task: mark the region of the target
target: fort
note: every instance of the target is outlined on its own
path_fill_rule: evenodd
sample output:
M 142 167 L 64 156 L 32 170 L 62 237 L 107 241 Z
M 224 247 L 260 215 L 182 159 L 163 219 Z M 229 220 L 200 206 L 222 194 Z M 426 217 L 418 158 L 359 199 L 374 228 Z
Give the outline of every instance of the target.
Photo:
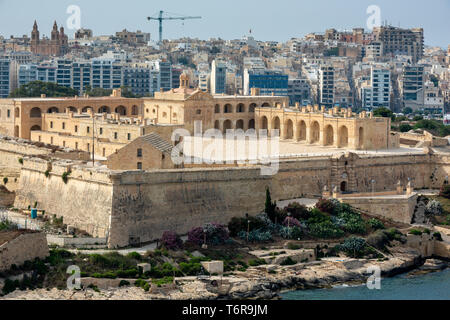
M 320 198 L 324 190 L 337 190 L 342 193 L 389 192 L 396 189 L 399 181 L 403 186 L 412 183 L 416 189 L 439 189 L 450 173 L 449 154 L 443 141 L 430 142 L 419 148 L 400 146 L 400 135 L 390 132 L 390 119 L 374 117 L 372 113 L 355 114 L 351 110 L 335 108 L 327 110 L 318 106 L 287 106 L 287 98 L 272 96 L 218 96 L 189 88 L 189 79 L 183 74 L 180 79 L 180 88 L 155 94 L 154 98 L 132 99 L 121 97 L 120 90 L 115 90 L 111 97 L 37 98 L 0 100 L 0 132 L 12 137 L 0 139 L 0 173 L 13 179 L 15 183 L 7 184 L 7 188 L 15 193 L 14 207 L 24 209 L 36 202 L 38 209 L 63 218 L 66 224 L 85 231 L 95 237 L 108 238 L 108 247 L 113 248 L 146 243 L 160 238 L 163 232 L 169 230 L 184 235 L 192 228 L 207 222 L 227 223 L 231 217 L 258 214 L 263 210 L 266 188 L 270 189 L 274 200 L 289 200 L 303 197 Z M 170 141 L 171 134 L 178 127 L 191 133 L 199 129 L 203 132 L 212 128 L 222 133 L 231 130 L 279 130 L 281 138 L 277 172 L 273 175 L 261 175 L 261 164 L 176 166 L 171 160 L 171 151 L 174 146 Z M 423 140 L 435 141 L 428 137 L 418 137 Z M 90 161 L 95 153 L 94 164 Z

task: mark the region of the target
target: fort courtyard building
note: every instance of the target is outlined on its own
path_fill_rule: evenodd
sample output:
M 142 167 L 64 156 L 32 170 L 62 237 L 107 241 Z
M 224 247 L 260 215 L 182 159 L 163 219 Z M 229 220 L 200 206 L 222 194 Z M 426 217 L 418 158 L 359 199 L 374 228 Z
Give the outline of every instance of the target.
M 257 90 L 251 90 L 254 95 L 246 96 L 213 95 L 189 87 L 189 77 L 182 73 L 179 88 L 156 93 L 154 98 L 130 99 L 122 97 L 120 89 L 114 90 L 110 97 L 34 98 L 4 99 L 0 101 L 0 134 L 7 135 L 95 154 L 96 159 L 105 160 L 135 140 L 154 133 L 163 141 L 170 143 L 174 129 L 186 129 L 191 135 L 211 129 L 217 129 L 224 134 L 231 129 L 252 129 L 278 130 L 282 141 L 296 143 L 292 147 L 295 153 L 305 145 L 356 150 L 378 150 L 398 147 L 398 137 L 390 133 L 390 118 L 374 118 L 372 113 L 353 114 L 350 109 L 333 108 L 326 111 L 324 106 L 288 107 L 288 97 L 274 96 L 257 96 Z M 137 164 L 142 162 L 144 170 L 150 168 L 146 161 L 133 158 L 131 168 L 136 169 L 142 166 Z M 140 139 L 145 146 L 151 146 L 146 139 Z M 115 160 L 114 166 L 120 168 L 121 161 Z M 120 155 L 112 158 L 122 159 L 125 152 Z M 135 154 L 137 150 L 132 149 L 130 153 Z M 162 162 L 151 161 L 152 165 Z M 164 164 L 165 167 L 173 165 Z
M 132 99 L 121 97 L 120 89 L 114 91 L 112 97 L 97 97 L 93 98 L 85 97 L 63 98 L 47 98 L 44 96 L 40 98 L 24 98 L 0 99 L 0 134 L 29 139 L 31 138 L 31 131 L 42 131 L 44 114 L 72 112 L 78 114 L 87 113 L 89 109 L 96 113 L 117 113 L 124 116 L 137 118 L 141 114 L 142 100 L 138 99 Z
M 388 149 L 398 147 L 398 140 L 394 136 L 390 134 L 390 118 L 385 118 L 373 117 L 372 113 L 363 112 L 357 115 L 349 109 L 341 109 L 337 107 L 327 110 L 323 107 L 315 106 L 297 107 L 283 108 L 279 107 L 273 108 L 261 107 L 263 108 L 256 108 L 256 117 L 257 129 L 279 130 L 281 140 L 288 140 L 310 144 L 340 148 L 345 148 L 355 150 L 373 150 Z

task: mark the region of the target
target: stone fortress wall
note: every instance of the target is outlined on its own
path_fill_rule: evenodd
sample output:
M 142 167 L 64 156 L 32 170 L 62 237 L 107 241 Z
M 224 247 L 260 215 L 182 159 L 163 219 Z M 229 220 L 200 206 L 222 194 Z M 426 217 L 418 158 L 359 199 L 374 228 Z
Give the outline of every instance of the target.
M 107 169 L 94 169 L 73 161 L 50 161 L 33 158 L 25 158 L 21 172 L 20 187 L 16 196 L 15 207 L 24 208 L 37 201 L 39 209 L 64 217 L 64 223 L 80 228 L 98 237 L 108 237 L 109 247 L 122 247 L 130 244 L 148 242 L 159 238 L 168 229 L 184 235 L 191 228 L 207 222 L 227 223 L 231 217 L 259 213 L 264 207 L 266 186 L 270 188 L 273 199 L 280 200 L 321 196 L 324 186 L 330 189 L 345 183 L 347 190 L 361 192 L 378 191 L 395 190 L 398 180 L 405 186 L 410 178 L 416 189 L 427 188 L 439 188 L 450 171 L 446 157 L 436 154 L 419 152 L 415 154 L 406 154 L 359 156 L 352 153 L 344 153 L 330 157 L 303 158 L 290 161 L 280 162 L 279 172 L 273 176 L 262 176 L 259 168 L 208 168 L 168 170 L 157 170 L 145 172 L 133 171 L 111 171 Z M 72 171 L 66 184 L 62 178 L 63 172 Z
M 84 152 L 61 148 L 54 146 L 45 146 L 44 144 L 27 141 L 17 138 L 8 137 L 4 136 L 0 136 L 0 180 L 3 185 L 3 178 L 7 178 L 8 182 L 6 186 L 8 190 L 15 191 L 18 187 L 18 182 L 22 165 L 18 160 L 28 156 L 48 158 L 55 157 L 62 159 L 83 160 L 89 160 L 89 154 Z

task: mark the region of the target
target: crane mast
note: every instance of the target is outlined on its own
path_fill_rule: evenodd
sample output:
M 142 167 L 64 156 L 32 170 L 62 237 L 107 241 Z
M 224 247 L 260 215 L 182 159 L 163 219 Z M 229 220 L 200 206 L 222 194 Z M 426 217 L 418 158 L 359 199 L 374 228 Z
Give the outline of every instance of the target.
M 163 43 L 162 42 L 163 36 L 163 21 L 166 20 L 185 20 L 200 19 L 203 17 L 199 16 L 191 16 L 171 17 L 164 17 L 164 11 L 161 10 L 159 13 L 160 14 L 156 17 L 148 17 L 147 19 L 148 21 L 155 20 L 159 21 L 159 44 Z

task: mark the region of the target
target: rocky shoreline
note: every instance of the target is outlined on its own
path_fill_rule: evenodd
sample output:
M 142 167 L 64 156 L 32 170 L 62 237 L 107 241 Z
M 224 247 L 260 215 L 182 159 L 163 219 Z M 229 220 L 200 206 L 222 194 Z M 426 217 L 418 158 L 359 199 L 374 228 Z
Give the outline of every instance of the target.
M 100 282 L 98 288 L 75 291 L 51 289 L 40 289 L 32 291 L 16 291 L 2 298 L 9 300 L 240 300 L 244 299 L 257 300 L 267 300 L 280 299 L 279 294 L 283 292 L 303 289 L 324 288 L 345 284 L 360 284 L 365 283 L 370 275 L 367 271 L 368 266 L 376 266 L 380 267 L 382 278 L 390 277 L 415 270 L 416 274 L 440 270 L 447 267 L 448 263 L 437 260 L 426 260 L 415 250 L 403 247 L 397 247 L 388 260 L 383 261 L 364 259 L 334 258 L 326 258 L 319 261 L 288 266 L 267 265 L 250 268 L 244 272 L 236 272 L 233 276 L 225 277 L 212 277 L 201 279 L 196 277 L 176 278 L 174 284 L 159 287 L 153 286 L 148 293 L 140 288 L 131 286 L 118 288 L 101 288 Z

